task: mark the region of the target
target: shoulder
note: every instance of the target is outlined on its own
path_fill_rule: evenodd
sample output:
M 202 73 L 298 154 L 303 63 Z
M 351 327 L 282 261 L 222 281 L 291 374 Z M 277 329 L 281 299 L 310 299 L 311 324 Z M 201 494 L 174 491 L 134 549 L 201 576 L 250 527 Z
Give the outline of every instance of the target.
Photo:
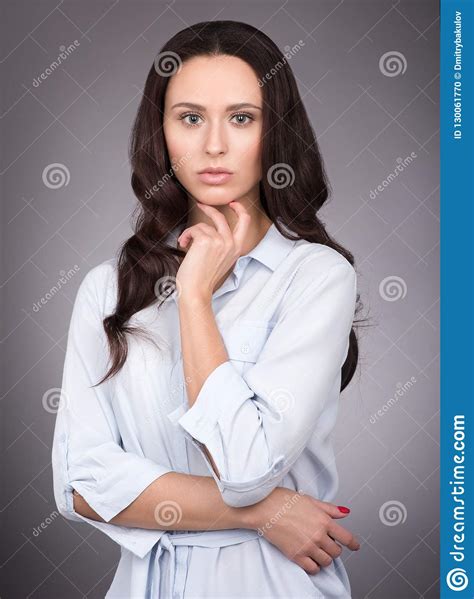
M 323 244 L 299 240 L 295 246 L 295 251 L 301 252 L 301 257 L 296 261 L 295 268 L 295 282 L 297 286 L 305 288 L 309 286 L 313 287 L 323 283 L 327 278 L 334 278 L 346 282 L 347 285 L 355 285 L 357 278 L 356 270 L 346 257 L 334 249 Z
M 115 258 L 110 258 L 93 267 L 88 270 L 83 280 L 87 285 L 91 285 L 99 288 L 104 285 L 115 275 L 117 266 Z
M 106 260 L 94 266 L 87 271 L 79 287 L 77 298 L 78 302 L 86 302 L 95 306 L 103 313 L 113 311 L 113 307 L 117 294 L 117 262 L 115 257 Z
M 335 311 L 341 314 L 346 311 L 352 314 L 356 300 L 357 288 L 357 282 L 356 271 L 350 262 L 341 254 L 332 248 L 322 244 L 299 240 L 292 251 L 287 275 L 287 282 L 280 306 L 281 316 L 291 312 L 303 310 L 307 318 L 312 313 L 318 319 L 324 309 Z

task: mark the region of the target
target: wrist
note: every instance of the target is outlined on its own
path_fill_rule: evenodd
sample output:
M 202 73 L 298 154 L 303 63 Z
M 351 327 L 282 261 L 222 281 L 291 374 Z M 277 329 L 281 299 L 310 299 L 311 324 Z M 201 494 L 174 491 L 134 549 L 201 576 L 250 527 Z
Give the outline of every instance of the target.
M 259 510 L 256 508 L 256 504 L 239 508 L 231 508 L 234 510 L 237 523 L 238 527 L 251 530 L 256 530 L 259 528 L 260 524 Z
M 189 306 L 193 308 L 198 307 L 203 307 L 207 305 L 211 304 L 212 297 L 212 293 L 208 291 L 200 290 L 194 290 L 190 291 L 186 291 L 182 290 L 177 297 L 178 304 L 181 306 Z

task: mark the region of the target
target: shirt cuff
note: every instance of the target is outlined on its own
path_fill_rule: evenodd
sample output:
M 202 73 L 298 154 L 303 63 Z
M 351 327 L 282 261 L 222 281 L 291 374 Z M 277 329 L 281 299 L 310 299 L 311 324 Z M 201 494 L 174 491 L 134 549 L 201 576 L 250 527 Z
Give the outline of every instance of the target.
M 73 501 L 73 486 L 70 491 L 66 493 L 66 503 L 60 507 L 60 513 L 68 519 L 75 521 L 83 521 L 93 526 L 109 537 L 113 541 L 136 555 L 137 557 L 142 558 L 149 553 L 165 531 L 156 529 L 145 529 L 129 527 L 98 521 L 85 517 L 74 510 Z M 76 490 L 82 495 L 82 493 L 77 489 Z
M 243 403 L 255 395 L 236 370 L 229 360 L 222 363 L 214 369 L 204 382 L 194 403 L 178 421 L 181 426 L 197 439 L 205 443 L 200 437 L 207 438 L 215 428 L 217 423 L 225 419 L 225 415 L 235 413 Z
M 247 402 L 252 400 L 254 393 L 239 374 L 230 361 L 226 361 L 215 368 L 205 381 L 194 403 L 190 408 L 186 401 L 167 416 L 174 423 L 178 423 L 184 430 L 185 435 L 201 454 L 222 495 L 223 500 L 230 506 L 241 507 L 254 504 L 263 499 L 275 488 L 275 482 L 281 478 L 281 473 L 286 463 L 286 458 L 282 455 L 276 457 L 263 474 L 244 480 L 232 480 L 228 463 L 227 436 L 232 433 L 232 425 L 236 412 Z M 202 449 L 204 444 L 213 458 L 221 477 L 217 476 L 206 454 Z M 255 418 L 259 417 L 255 406 Z
M 148 553 L 161 536 L 165 530 L 128 527 L 108 522 L 129 505 L 151 484 L 159 477 L 173 470 L 152 460 L 125 452 L 117 444 L 107 443 L 81 455 L 80 462 L 71 463 L 62 473 L 68 473 L 62 479 L 57 481 L 57 503 L 60 513 L 69 520 L 87 522 L 104 533 L 120 545 L 141 558 Z M 89 505 L 105 522 L 95 521 L 76 512 L 73 505 L 73 488 L 77 491 Z M 61 442 L 61 456 L 66 456 L 68 444 L 65 437 Z
M 122 452 L 123 460 L 116 463 L 106 462 L 108 467 L 104 476 L 103 468 L 90 463 L 84 458 L 79 466 L 69 465 L 69 482 L 96 512 L 107 522 L 128 506 L 152 483 L 161 476 L 173 470 L 145 458 L 134 459 L 138 457 Z

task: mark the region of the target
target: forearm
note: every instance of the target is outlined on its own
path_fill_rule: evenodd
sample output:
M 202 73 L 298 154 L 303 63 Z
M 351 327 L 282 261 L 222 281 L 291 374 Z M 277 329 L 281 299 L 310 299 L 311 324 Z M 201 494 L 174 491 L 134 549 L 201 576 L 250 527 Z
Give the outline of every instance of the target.
M 212 304 L 209 298 L 195 293 L 189 294 L 182 292 L 179 301 L 179 311 L 181 342 L 183 361 L 183 366 L 188 403 L 190 407 L 193 405 L 204 383 L 210 374 L 221 364 L 229 359 L 227 351 L 215 319 Z
M 166 530 L 216 530 L 238 528 L 256 528 L 254 506 L 234 508 L 225 504 L 213 478 L 173 472 L 161 476 L 146 488 L 130 505 L 109 521 L 122 526 Z M 74 508 L 79 514 L 97 521 L 104 521 L 87 503 L 85 499 L 74 493 Z
M 184 376 L 186 383 L 186 390 L 189 408 L 193 405 L 207 377 L 222 363 L 229 359 L 228 355 L 215 319 L 210 298 L 202 297 L 196 294 L 188 295 L 182 293 L 179 299 L 179 314 Z M 218 478 L 222 477 L 207 447 L 203 446 L 203 450 L 206 454 L 211 465 Z

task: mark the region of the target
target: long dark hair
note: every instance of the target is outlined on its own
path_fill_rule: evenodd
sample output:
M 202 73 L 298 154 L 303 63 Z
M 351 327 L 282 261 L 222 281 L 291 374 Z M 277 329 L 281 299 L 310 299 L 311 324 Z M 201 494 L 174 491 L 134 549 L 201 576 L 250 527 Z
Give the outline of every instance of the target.
M 285 56 L 270 38 L 251 25 L 233 20 L 200 22 L 177 33 L 161 49 L 149 71 L 130 137 L 129 155 L 132 167 L 131 184 L 138 201 L 134 234 L 120 248 L 118 260 L 118 291 L 115 312 L 105 318 L 103 322 L 110 348 L 111 366 L 98 385 L 118 372 L 126 361 L 128 350 L 127 333 L 144 332 L 126 323 L 136 313 L 157 300 L 156 282 L 174 278 L 179 266 L 179 258 L 185 257 L 185 252 L 163 242 L 170 231 L 179 225 L 185 228 L 188 212 L 188 195 L 175 176 L 167 151 L 163 130 L 164 98 L 170 77 L 180 64 L 193 57 L 227 55 L 240 58 L 252 67 L 260 83 L 263 101 L 262 180 L 260 184 L 260 199 L 262 208 L 284 236 L 289 237 L 278 223 L 277 218 L 301 239 L 326 245 L 336 250 L 354 266 L 354 256 L 330 237 L 317 213 L 329 197 L 329 186 L 317 141 L 299 94 L 296 82 Z M 358 341 L 353 327 L 350 333 L 348 354 L 342 369 L 341 391 L 348 385 L 356 370 L 358 359 Z M 292 185 L 271 185 L 266 175 L 280 164 L 290 166 L 294 174 Z

